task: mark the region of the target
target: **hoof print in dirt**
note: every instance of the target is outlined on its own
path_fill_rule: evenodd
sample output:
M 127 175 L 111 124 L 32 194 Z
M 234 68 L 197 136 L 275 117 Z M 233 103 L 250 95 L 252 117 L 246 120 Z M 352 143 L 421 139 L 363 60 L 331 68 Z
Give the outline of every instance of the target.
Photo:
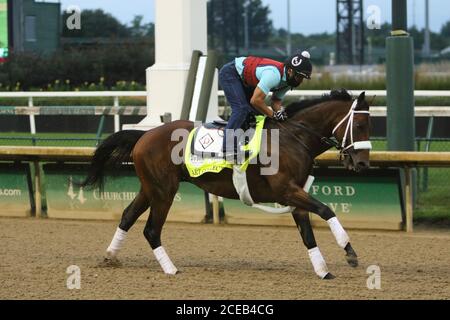
M 105 256 L 104 260 L 99 263 L 98 266 L 99 267 L 107 268 L 108 267 L 114 268 L 121 267 L 122 265 L 120 261 L 116 258 L 106 258 Z

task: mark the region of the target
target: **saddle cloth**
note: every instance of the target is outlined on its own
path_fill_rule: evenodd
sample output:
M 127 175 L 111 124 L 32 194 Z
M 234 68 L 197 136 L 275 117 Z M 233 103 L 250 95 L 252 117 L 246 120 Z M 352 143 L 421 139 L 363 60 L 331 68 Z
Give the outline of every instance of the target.
M 235 164 L 224 159 L 222 150 L 224 133 L 225 123 L 219 123 L 215 122 L 206 124 L 200 127 L 195 128 L 190 132 L 187 143 L 185 153 L 185 164 L 191 177 L 197 177 L 206 172 L 213 172 L 217 173 L 226 168 L 232 169 Z M 249 134 L 249 143 L 242 147 L 242 151 L 249 151 L 249 157 L 242 162 L 239 166 L 241 170 L 245 171 L 250 161 L 258 155 L 261 143 L 262 131 L 266 116 L 256 116 L 256 127 L 252 130 L 246 132 L 254 132 L 251 136 Z
M 223 125 L 214 122 L 206 124 L 198 128 L 194 134 L 193 143 L 194 145 L 191 151 L 194 154 L 201 155 L 207 158 L 209 154 L 211 157 L 220 157 L 222 153 L 223 140 L 225 129 L 225 122 Z

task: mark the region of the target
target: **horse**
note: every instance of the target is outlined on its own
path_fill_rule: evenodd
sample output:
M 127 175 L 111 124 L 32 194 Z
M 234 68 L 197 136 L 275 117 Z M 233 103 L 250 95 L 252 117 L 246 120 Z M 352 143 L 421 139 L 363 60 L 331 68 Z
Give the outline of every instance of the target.
M 347 262 L 351 267 L 356 267 L 358 263 L 357 255 L 350 242 L 349 237 L 332 210 L 306 192 L 303 187 L 313 168 L 315 157 L 334 146 L 339 149 L 344 166 L 349 170 L 360 171 L 369 168 L 369 154 L 371 147 L 369 139 L 370 123 L 369 104 L 365 98 L 365 91 L 356 100 L 344 89 L 332 91 L 319 98 L 294 102 L 285 107 L 289 119 L 283 123 L 267 118 L 264 124 L 270 135 L 271 130 L 279 130 L 279 147 L 273 149 L 270 142 L 261 146 L 261 152 L 265 151 L 279 159 L 279 170 L 273 175 L 260 175 L 260 169 L 265 166 L 258 161 L 248 166 L 246 174 L 251 195 L 255 202 L 266 203 L 276 203 L 293 208 L 292 215 L 308 253 L 315 272 L 321 279 L 332 279 L 336 277 L 328 269 L 316 242 L 308 213 L 312 212 L 327 222 L 340 248 L 344 249 Z M 173 140 L 172 133 L 179 128 L 190 131 L 195 127 L 193 121 L 177 120 L 154 128 L 148 131 L 128 130 L 120 131 L 107 137 L 96 149 L 89 167 L 86 179 L 81 182 L 81 186 L 102 188 L 107 170 L 118 170 L 123 163 L 132 160 L 137 175 L 140 181 L 140 190 L 135 198 L 123 212 L 119 225 L 109 246 L 106 251 L 105 262 L 113 264 L 118 262 L 117 256 L 126 238 L 127 233 L 139 217 L 150 207 L 150 212 L 143 233 L 165 273 L 173 275 L 178 272 L 161 243 L 161 232 L 171 205 L 181 182 L 189 182 L 209 193 L 229 199 L 240 199 L 232 181 L 232 170 L 226 168 L 219 173 L 205 173 L 195 178 L 190 177 L 184 163 L 171 162 L 171 154 L 176 146 L 186 144 L 182 138 Z

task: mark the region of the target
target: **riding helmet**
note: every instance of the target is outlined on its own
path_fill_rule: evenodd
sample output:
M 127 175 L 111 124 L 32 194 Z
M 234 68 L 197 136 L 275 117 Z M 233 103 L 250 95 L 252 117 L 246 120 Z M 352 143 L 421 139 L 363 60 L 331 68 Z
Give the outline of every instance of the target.
M 300 53 L 297 53 L 294 55 L 288 58 L 288 59 L 285 63 L 286 67 L 292 69 L 296 72 L 295 73 L 299 74 L 305 78 L 307 79 L 311 79 L 312 69 L 312 65 L 310 61 L 310 55 L 308 51 L 304 51 Z

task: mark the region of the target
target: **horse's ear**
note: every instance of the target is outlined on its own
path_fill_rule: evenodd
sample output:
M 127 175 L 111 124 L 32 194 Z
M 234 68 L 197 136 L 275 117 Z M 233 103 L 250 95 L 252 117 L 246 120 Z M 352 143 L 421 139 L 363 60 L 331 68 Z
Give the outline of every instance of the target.
M 358 99 L 358 103 L 362 103 L 361 104 L 365 101 L 365 91 L 364 91 L 359 95 Z
M 359 96 L 357 100 L 357 105 L 356 109 L 361 110 L 368 110 L 369 108 L 369 106 L 365 99 L 365 91 L 363 91 Z

